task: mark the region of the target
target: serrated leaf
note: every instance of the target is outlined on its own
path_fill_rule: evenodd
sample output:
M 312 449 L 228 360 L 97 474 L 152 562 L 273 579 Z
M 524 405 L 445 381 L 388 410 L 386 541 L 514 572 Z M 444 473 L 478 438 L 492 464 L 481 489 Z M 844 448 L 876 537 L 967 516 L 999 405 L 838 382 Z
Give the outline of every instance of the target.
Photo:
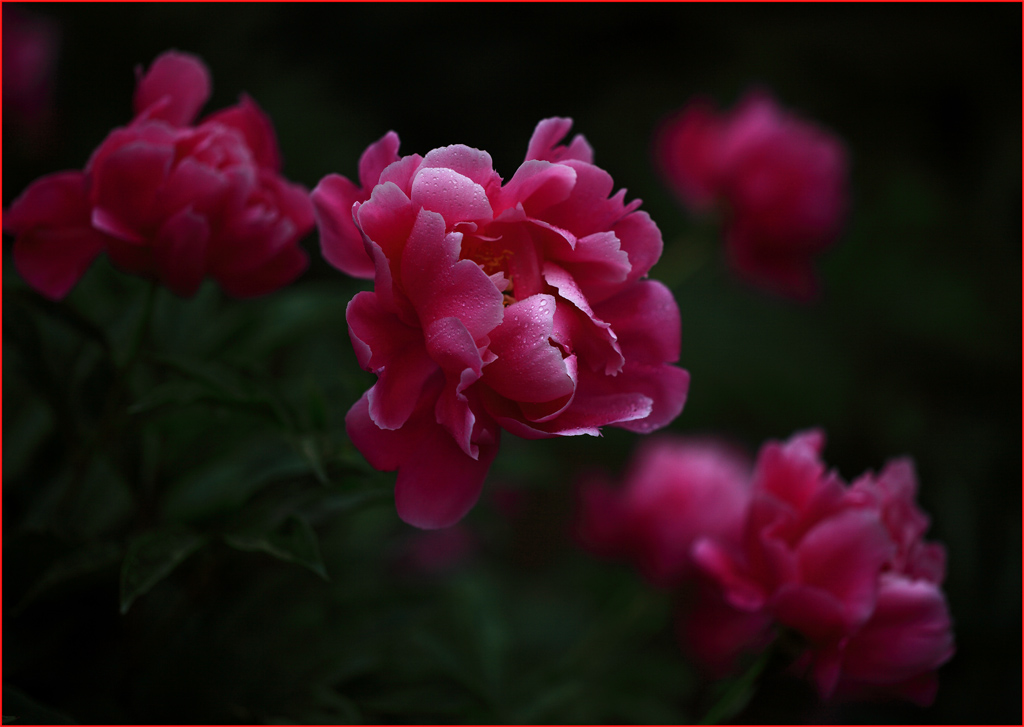
M 298 564 L 310 569 L 325 580 L 329 580 L 326 569 L 321 557 L 317 538 L 315 532 L 309 523 L 299 515 L 292 514 L 276 527 L 264 533 L 238 532 L 224 534 L 224 540 L 230 546 L 243 551 L 262 551 L 284 561 Z
M 140 536 L 129 545 L 122 567 L 121 576 L 120 610 L 122 614 L 126 613 L 135 600 L 146 593 L 167 576 L 191 555 L 205 544 L 206 538 L 198 533 L 176 528 L 147 532 Z

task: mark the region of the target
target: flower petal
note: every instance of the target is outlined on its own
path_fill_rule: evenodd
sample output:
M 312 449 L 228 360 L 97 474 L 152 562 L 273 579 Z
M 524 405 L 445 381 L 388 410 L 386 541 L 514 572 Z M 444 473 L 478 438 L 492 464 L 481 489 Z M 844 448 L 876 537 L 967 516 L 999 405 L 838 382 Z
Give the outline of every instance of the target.
M 473 260 L 459 260 L 462 237 L 460 233 L 445 234 L 445 221 L 440 214 L 421 209 L 409 234 L 401 260 L 402 284 L 424 327 L 439 319 L 450 317 L 458 318 L 465 326 L 474 340 L 479 342 L 502 322 L 502 296 L 486 273 Z
M 145 142 L 134 142 L 127 144 L 99 160 L 92 170 L 92 223 L 99 230 L 127 241 L 143 241 L 152 223 L 150 216 L 154 206 L 157 194 L 169 175 L 175 151 L 171 146 L 149 144 Z
M 501 395 L 515 401 L 524 402 L 546 402 L 571 394 L 574 387 L 566 369 L 560 349 L 551 343 L 555 300 L 552 295 L 535 295 L 505 307 L 503 322 L 490 335 L 490 349 L 498 358 L 485 368 L 484 378 L 488 386 Z
M 256 162 L 262 167 L 277 172 L 281 171 L 282 162 L 275 131 L 271 120 L 253 99 L 243 93 L 238 104 L 215 113 L 204 119 L 203 125 L 218 123 L 234 129 L 241 133 Z
M 572 118 L 564 118 L 554 117 L 545 119 L 538 123 L 530 139 L 526 155 L 526 160 L 543 160 L 555 162 L 571 159 L 593 164 L 593 150 L 582 135 L 576 135 L 568 147 L 557 144 L 569 133 L 573 123 Z
M 848 644 L 844 656 L 844 672 L 852 678 L 879 683 L 894 683 L 908 679 L 922 672 L 936 668 L 950 658 L 954 650 L 950 616 L 944 595 L 939 587 L 932 583 L 891 575 L 883 577 L 876 607 L 871 619 Z
M 170 218 L 161 228 L 153 247 L 154 259 L 157 265 L 161 282 L 181 297 L 189 297 L 195 294 L 206 273 L 206 253 L 210 235 L 210 229 L 206 219 L 188 208 Z
M 376 294 L 371 292 L 360 292 L 348 304 L 346 314 L 351 338 L 360 366 L 378 376 L 378 380 L 368 393 L 369 415 L 377 427 L 390 430 L 402 427 L 409 418 L 427 380 L 438 371 L 438 366 L 430 357 L 425 346 L 422 330 L 405 325 L 395 314 L 384 307 Z
M 393 130 L 389 132 L 366 148 L 360 157 L 358 168 L 359 179 L 366 199 L 378 183 L 383 170 L 393 163 L 399 160 L 398 152 L 400 145 L 399 136 Z
M 388 471 L 398 469 L 395 491 L 396 506 L 399 516 L 406 522 L 417 527 L 428 529 L 447 527 L 459 521 L 477 501 L 488 471 L 498 449 L 497 439 L 480 445 L 478 458 L 474 459 L 466 455 L 446 430 L 433 419 L 433 399 L 437 393 L 438 386 L 428 386 L 417 403 L 415 413 L 401 429 L 389 431 L 378 428 L 369 416 L 366 394 L 353 406 L 346 417 L 346 429 L 354 444 L 376 469 Z
M 375 266 L 364 245 L 362 235 L 353 221 L 353 206 L 363 194 L 353 182 L 342 176 L 334 174 L 323 178 L 311 194 L 314 207 L 322 254 L 329 263 L 350 276 L 367 279 L 373 278 Z
M 459 222 L 472 221 L 488 221 L 494 216 L 484 187 L 467 177 L 451 169 L 444 168 L 422 167 L 413 178 L 411 199 L 414 204 L 442 215 L 449 229 Z
M 680 358 L 681 334 L 680 311 L 670 290 L 659 281 L 645 280 L 630 286 L 614 297 L 595 305 L 595 315 L 608 322 L 617 336 L 620 349 L 628 361 L 651 364 L 674 363 Z
M 16 236 L 13 251 L 14 264 L 30 286 L 52 300 L 58 300 L 66 296 L 106 245 L 108 237 L 91 227 L 83 172 L 58 172 L 36 180 L 14 201 L 3 217 L 4 230 Z
M 136 68 L 137 84 L 133 102 L 136 117 L 145 112 L 147 118 L 162 119 L 176 126 L 185 126 L 193 121 L 211 94 L 211 80 L 209 71 L 203 62 L 195 56 L 177 51 L 169 51 L 160 55 L 143 75 L 141 66 Z

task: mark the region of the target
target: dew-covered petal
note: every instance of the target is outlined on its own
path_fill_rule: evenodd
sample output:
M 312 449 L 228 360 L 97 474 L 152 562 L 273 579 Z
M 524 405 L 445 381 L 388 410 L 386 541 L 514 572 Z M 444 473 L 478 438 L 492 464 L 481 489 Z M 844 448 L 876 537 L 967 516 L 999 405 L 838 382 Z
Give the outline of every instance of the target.
M 512 400 L 526 402 L 547 402 L 567 395 L 573 392 L 573 382 L 567 372 L 560 349 L 551 343 L 555 305 L 555 298 L 550 295 L 535 295 L 505 307 L 503 321 L 490 335 L 490 351 L 498 357 L 486 367 L 484 377 L 487 385 L 499 394 Z

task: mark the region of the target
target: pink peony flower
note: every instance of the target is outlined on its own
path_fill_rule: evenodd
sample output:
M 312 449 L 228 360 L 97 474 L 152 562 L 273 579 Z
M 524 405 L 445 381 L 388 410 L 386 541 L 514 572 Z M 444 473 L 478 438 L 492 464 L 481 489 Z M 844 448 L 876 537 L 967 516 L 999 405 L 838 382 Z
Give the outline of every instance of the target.
M 357 294 L 346 310 L 350 333 L 360 364 L 379 379 L 349 412 L 346 425 L 351 439 L 375 468 L 398 471 L 395 504 L 402 519 L 423 528 L 445 527 L 459 520 L 476 502 L 503 429 L 528 439 L 598 433 L 607 424 L 645 433 L 666 425 L 682 411 L 689 375 L 672 364 L 680 357 L 679 310 L 666 287 L 644 278 L 661 253 L 661 235 L 654 223 L 620 192 L 611 197 L 611 176 L 592 164 L 592 150 L 579 135 L 566 147 L 558 144 L 572 126 L 569 119 L 547 119 L 536 127 L 523 164 L 504 186 L 487 153 L 460 144 L 406 156 L 383 166 L 397 154 L 397 137 L 390 134 L 369 148 L 360 163 L 361 190 L 337 177 L 325 178 L 313 193 L 326 257 L 348 274 L 374 278 L 374 291 Z M 358 237 L 347 227 L 346 216 L 351 215 Z
M 818 288 L 812 260 L 838 238 L 845 216 L 847 200 L 847 163 L 844 145 L 831 134 L 779 108 L 766 92 L 753 92 L 731 114 L 719 115 L 708 102 L 699 99 L 664 124 L 658 135 L 657 156 L 664 175 L 686 205 L 696 212 L 707 212 L 717 201 L 727 209 L 726 246 L 730 261 L 737 272 L 755 284 L 778 293 L 800 299 L 812 298 Z
M 892 461 L 878 478 L 868 474 L 848 488 L 835 473 L 827 472 L 820 456 L 825 440 L 820 431 L 796 433 L 787 443 L 770 442 L 763 446 L 754 470 L 751 501 L 741 539 L 730 541 L 708 537 L 696 541 L 692 557 L 718 584 L 729 609 L 769 620 L 801 636 L 806 648 L 797 665 L 810 670 L 822 696 L 876 692 L 897 694 L 925 704 L 935 698 L 935 670 L 953 654 L 951 623 L 940 585 L 945 567 L 942 547 L 922 541 L 928 520 L 914 503 L 916 481 L 909 460 Z M 746 623 L 735 614 L 720 619 L 727 629 L 718 642 L 736 650 L 741 644 L 728 636 Z M 711 629 L 717 628 L 713 617 L 706 621 Z
M 700 537 L 709 537 L 730 542 L 739 540 L 749 500 L 750 465 L 743 456 L 724 444 L 705 440 L 662 437 L 645 445 L 638 450 L 626 475 L 623 489 L 613 489 L 599 479 L 586 480 L 581 488 L 582 508 L 577 532 L 585 547 L 602 556 L 628 558 L 654 584 L 666 588 L 676 586 L 692 577 L 691 545 Z
M 116 265 L 127 271 L 156 279 L 181 296 L 193 295 L 205 277 L 214 277 L 228 293 L 240 297 L 264 294 L 291 282 L 307 267 L 307 256 L 297 243 L 315 224 L 307 190 L 280 177 L 281 163 L 272 124 L 254 102 L 244 96 L 238 105 L 214 114 L 195 126 L 191 124 L 210 94 L 210 75 L 200 60 L 187 54 L 168 52 L 161 55 L 144 75 L 140 68 L 134 102 L 136 116 L 128 126 L 113 130 L 93 153 L 83 173 L 63 172 L 38 179 L 14 202 L 4 220 L 5 231 L 15 235 L 14 261 L 27 283 L 54 300 L 66 295 L 98 253 L 105 251 Z
M 815 676 L 822 691 L 855 697 L 880 693 L 896 694 L 922 705 L 933 703 L 938 688 L 937 669 L 952 657 L 955 650 L 951 618 L 941 586 L 945 576 L 945 550 L 940 544 L 924 542 L 923 536 L 928 526 L 928 518 L 915 504 L 917 483 L 912 461 L 905 459 L 891 461 L 877 477 L 869 473 L 853 484 L 852 491 L 863 495 L 877 511 L 897 548 L 880 576 L 878 597 L 874 612 L 862 628 L 836 647 L 815 655 Z

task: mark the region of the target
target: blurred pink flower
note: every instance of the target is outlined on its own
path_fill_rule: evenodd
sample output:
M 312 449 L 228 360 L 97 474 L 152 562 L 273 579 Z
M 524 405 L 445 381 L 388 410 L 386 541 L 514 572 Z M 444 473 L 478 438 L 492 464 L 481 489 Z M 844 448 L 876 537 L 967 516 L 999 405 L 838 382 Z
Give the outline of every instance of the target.
M 253 101 L 244 96 L 238 104 L 191 125 L 210 93 L 209 72 L 198 58 L 174 51 L 162 54 L 144 75 L 139 68 L 134 104 L 136 116 L 128 126 L 113 130 L 93 153 L 83 173 L 64 172 L 39 178 L 14 202 L 4 220 L 5 231 L 15 235 L 14 261 L 27 283 L 54 300 L 66 295 L 98 253 L 104 251 L 123 270 L 155 278 L 181 296 L 193 295 L 205 277 L 214 277 L 228 293 L 240 297 L 264 294 L 291 282 L 307 267 L 307 257 L 297 241 L 314 227 L 313 213 L 307 190 L 280 177 L 281 163 L 272 124 Z
M 797 664 L 810 671 L 822 695 L 877 693 L 897 694 L 925 704 L 935 698 L 935 670 L 953 655 L 953 640 L 950 618 L 940 586 L 944 569 L 944 553 L 940 546 L 922 541 L 928 520 L 915 504 L 916 481 L 909 460 L 892 461 L 878 478 L 868 474 L 848 488 L 820 459 L 825 437 L 819 430 L 798 433 L 785 443 L 770 442 L 763 446 L 754 469 L 750 507 L 740 542 L 703 538 L 694 545 L 693 556 L 702 569 L 717 582 L 730 609 L 754 615 L 768 615 L 774 623 L 800 635 L 807 648 Z
M 31 15 L 20 5 L 4 2 L 2 10 L 3 25 L 2 52 L 2 62 L 3 110 L 16 120 L 24 132 L 31 133 L 49 122 L 52 111 L 55 70 L 59 47 L 60 33 L 55 23 L 47 18 Z
M 730 542 L 738 541 L 749 501 L 750 464 L 743 455 L 724 444 L 709 440 L 674 438 L 663 436 L 640 447 L 634 457 L 621 489 L 614 489 L 595 477 L 583 482 L 581 489 L 582 508 L 577 532 L 584 546 L 600 556 L 628 558 L 655 585 L 670 588 L 692 577 L 691 545 L 700 537 L 712 537 Z
M 717 203 L 724 207 L 727 218 L 725 236 L 728 256 L 736 271 L 755 284 L 783 295 L 805 300 L 816 295 L 818 285 L 813 266 L 814 258 L 836 240 L 842 228 L 847 205 L 847 160 L 843 144 L 830 133 L 781 109 L 766 92 L 751 92 L 731 113 L 719 115 L 709 103 L 699 99 L 662 125 L 657 139 L 657 156 L 661 170 L 686 205 L 696 212 L 706 212 Z
M 313 193 L 326 257 L 348 274 L 374 278 L 374 291 L 359 293 L 347 307 L 348 328 L 361 365 L 378 376 L 378 381 L 347 414 L 347 429 L 354 443 L 377 470 L 397 470 L 396 505 L 401 518 L 422 528 L 444 527 L 458 521 L 475 503 L 497 449 L 501 428 L 528 439 L 596 433 L 606 424 L 645 433 L 666 425 L 682 410 L 689 376 L 677 366 L 680 343 L 679 310 L 667 287 L 644 278 L 661 253 L 661 233 L 636 201 L 626 205 L 623 191 L 611 196 L 612 177 L 592 163 L 592 151 L 580 135 L 567 146 L 558 145 L 571 126 L 569 119 L 548 119 L 537 125 L 522 166 L 504 186 L 487 153 L 460 144 L 406 156 L 383 167 L 366 201 L 374 172 L 396 155 L 397 139 L 390 134 L 369 148 L 360 163 L 361 188 L 336 176 L 325 178 Z M 351 235 L 345 217 L 350 214 L 360 235 Z
M 821 459 L 825 434 L 813 429 L 795 434 L 786 442 L 767 441 L 752 469 L 741 453 L 715 441 L 663 436 L 639 447 L 620 489 L 613 488 L 596 475 L 583 480 L 577 535 L 586 549 L 604 557 L 628 559 L 656 586 L 675 589 L 680 596 L 676 629 L 685 648 L 713 673 L 721 677 L 736 668 L 741 655 L 765 650 L 781 628 L 788 646 L 796 648 L 794 669 L 811 676 L 823 697 L 891 694 L 925 704 L 933 701 L 937 688 L 936 670 L 954 654 L 951 618 L 941 588 L 945 567 L 945 549 L 923 539 L 929 520 L 916 504 L 917 480 L 910 459 L 891 460 L 880 474 L 867 473 L 849 487 Z
M 814 643 L 844 638 L 864 624 L 875 606 L 878 574 L 891 557 L 895 548 L 877 514 L 859 498 L 852 498 L 835 472 L 827 472 L 820 456 L 825 437 L 819 430 L 795 434 L 787 443 L 767 442 L 761 449 L 754 472 L 751 502 L 740 547 L 710 538 L 699 540 L 693 554 L 703 568 L 719 581 L 731 606 L 750 611 L 768 609 L 777 621 L 799 632 Z
M 923 705 L 933 702 L 938 688 L 936 669 L 952 657 L 955 650 L 950 613 L 941 586 L 945 576 L 945 551 L 941 545 L 922 540 L 930 521 L 915 503 L 917 481 L 912 462 L 906 458 L 890 461 L 877 477 L 868 473 L 854 483 L 850 491 L 863 495 L 877 511 L 897 548 L 880 577 L 877 603 L 869 620 L 845 642 L 813 656 L 815 675 L 821 691 L 855 697 L 880 693 L 893 693 Z

